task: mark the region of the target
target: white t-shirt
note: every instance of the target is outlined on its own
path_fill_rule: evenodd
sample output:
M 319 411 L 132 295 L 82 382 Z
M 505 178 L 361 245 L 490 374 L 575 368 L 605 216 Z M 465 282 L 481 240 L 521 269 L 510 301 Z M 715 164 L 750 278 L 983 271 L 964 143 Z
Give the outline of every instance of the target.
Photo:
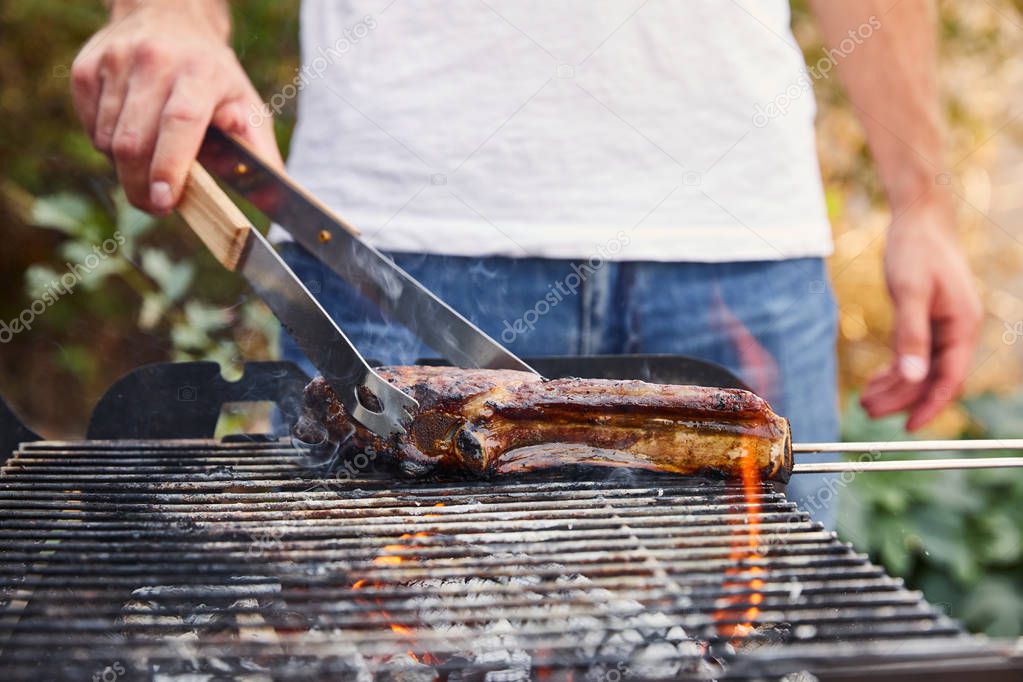
M 364 233 L 371 243 L 386 250 L 455 254 L 585 258 L 598 255 L 618 260 L 699 261 L 767 260 L 829 254 L 831 242 L 815 149 L 813 96 L 802 55 L 791 34 L 787 1 L 648 0 L 303 0 L 302 11 L 303 67 L 294 84 L 269 101 L 276 109 L 298 92 L 299 119 L 288 164 L 292 176 Z

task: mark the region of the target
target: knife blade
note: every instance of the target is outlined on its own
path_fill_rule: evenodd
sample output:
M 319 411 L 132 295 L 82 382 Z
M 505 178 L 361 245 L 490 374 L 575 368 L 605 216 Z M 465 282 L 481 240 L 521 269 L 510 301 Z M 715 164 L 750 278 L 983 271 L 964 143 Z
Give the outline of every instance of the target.
M 458 367 L 520 370 L 536 373 L 534 369 L 445 303 L 379 251 L 364 241 L 357 231 L 284 175 L 273 169 L 246 146 L 212 126 L 208 131 L 198 158 L 208 170 L 272 220 L 290 232 L 297 242 L 389 315 L 404 325 L 430 347 Z
M 282 324 L 284 328 L 328 382 L 352 417 L 372 432 L 385 439 L 405 432 L 418 405 L 417 401 L 386 381 L 373 370 L 345 334 L 268 242 L 251 224 L 200 164 L 194 163 L 190 171 L 178 212 L 225 267 L 242 275 Z M 368 405 L 363 401 L 367 391 L 376 399 Z

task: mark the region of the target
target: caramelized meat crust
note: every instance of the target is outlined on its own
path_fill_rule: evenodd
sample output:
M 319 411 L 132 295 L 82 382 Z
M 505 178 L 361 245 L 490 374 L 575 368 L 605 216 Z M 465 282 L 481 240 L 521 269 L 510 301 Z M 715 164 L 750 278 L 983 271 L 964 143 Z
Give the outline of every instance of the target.
M 469 370 L 445 367 L 406 366 L 378 368 L 379 375 L 420 402 L 409 432 L 385 442 L 353 421 L 324 379 L 316 378 L 305 391 L 305 413 L 294 434 L 307 442 L 322 440 L 323 429 L 332 443 L 353 439 L 356 445 L 392 453 L 405 475 L 449 474 L 482 477 L 574 464 L 648 469 L 683 474 L 714 474 L 740 478 L 743 466 L 752 466 L 762 478 L 786 481 L 791 470 L 791 447 L 787 420 L 773 413 L 764 399 L 743 390 L 654 384 L 644 382 L 594 379 L 545 379 L 529 373 L 509 370 Z

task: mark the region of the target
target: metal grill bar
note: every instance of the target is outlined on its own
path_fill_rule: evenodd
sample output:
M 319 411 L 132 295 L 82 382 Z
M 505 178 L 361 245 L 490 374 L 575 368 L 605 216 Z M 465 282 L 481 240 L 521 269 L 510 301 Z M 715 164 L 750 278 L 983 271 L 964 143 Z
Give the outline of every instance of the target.
M 617 471 L 605 480 L 572 480 L 575 473 L 495 483 L 410 484 L 311 467 L 307 455 L 282 443 L 105 441 L 26 443 L 5 466 L 0 480 L 0 667 L 3 679 L 85 678 L 117 662 L 136 676 L 203 674 L 358 679 L 371 675 L 387 678 L 522 679 L 529 675 L 605 674 L 610 669 L 638 678 L 749 676 L 811 668 L 820 675 L 905 662 L 968 660 L 996 672 L 1010 664 L 1006 652 L 976 639 L 817 525 L 767 484 L 748 491 L 734 484 Z

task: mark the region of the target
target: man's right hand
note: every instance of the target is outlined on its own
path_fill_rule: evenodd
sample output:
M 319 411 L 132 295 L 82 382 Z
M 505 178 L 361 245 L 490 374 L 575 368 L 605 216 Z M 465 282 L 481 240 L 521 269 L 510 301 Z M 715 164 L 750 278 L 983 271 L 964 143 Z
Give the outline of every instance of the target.
M 265 108 L 229 45 L 230 17 L 225 0 L 114 0 L 109 24 L 93 36 L 77 57 L 71 71 L 75 105 L 84 126 L 97 148 L 113 158 L 120 180 L 133 206 L 157 214 L 169 212 L 179 201 L 187 172 L 211 123 L 245 141 L 270 162 L 282 163 L 269 116 L 251 116 L 253 111 L 264 112 Z

